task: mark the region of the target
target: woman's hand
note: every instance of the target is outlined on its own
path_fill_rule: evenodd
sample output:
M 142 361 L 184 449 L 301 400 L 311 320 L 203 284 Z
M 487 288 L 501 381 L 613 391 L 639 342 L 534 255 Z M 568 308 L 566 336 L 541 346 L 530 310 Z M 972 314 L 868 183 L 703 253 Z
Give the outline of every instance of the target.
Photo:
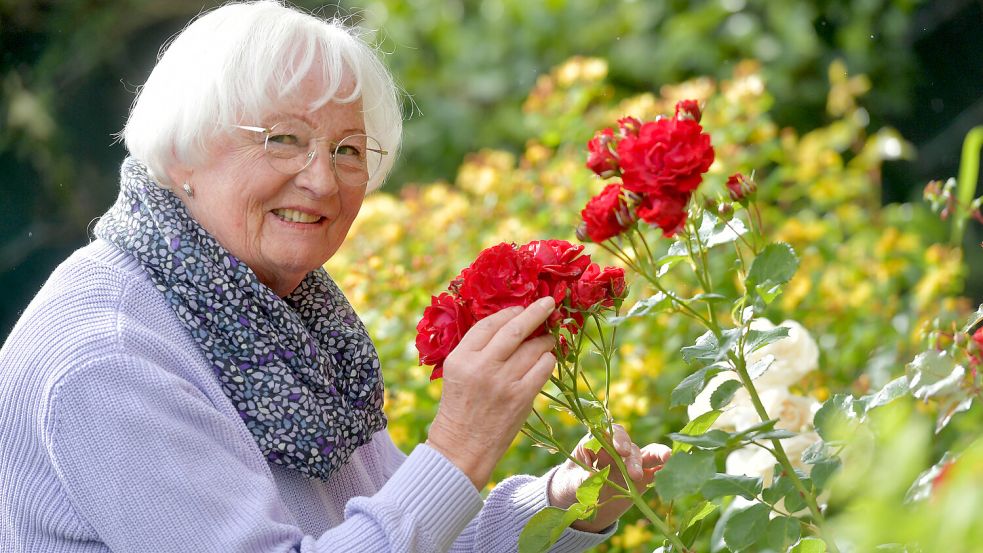
M 429 431 L 427 443 L 467 474 L 479 491 L 485 486 L 496 464 L 508 448 L 531 411 L 533 400 L 554 370 L 556 360 L 552 354 L 553 338 L 548 335 L 526 340 L 546 319 L 556 306 L 552 298 L 546 296 L 526 308 L 516 307 L 504 309 L 479 321 L 469 330 L 460 343 L 448 356 L 444 364 L 444 387 L 438 411 Z
M 652 481 L 655 474 L 669 458 L 672 449 L 662 444 L 649 444 L 641 449 L 633 443 L 622 425 L 613 425 L 613 444 L 615 449 L 621 456 L 636 490 L 643 491 Z M 566 509 L 576 501 L 576 491 L 580 485 L 590 474 L 569 458 L 553 475 L 548 493 L 550 505 Z M 626 498 L 610 499 L 621 492 L 609 486 L 604 486 L 598 502 L 602 504 L 593 520 L 578 520 L 571 526 L 576 529 L 589 532 L 600 532 L 612 524 L 633 505 L 631 500 Z M 611 466 L 610 479 L 622 487 L 626 487 L 624 478 L 609 454 L 603 449 L 596 454 L 584 446 L 591 436 L 585 436 L 573 451 L 572 456 L 586 466 L 601 469 L 606 466 Z

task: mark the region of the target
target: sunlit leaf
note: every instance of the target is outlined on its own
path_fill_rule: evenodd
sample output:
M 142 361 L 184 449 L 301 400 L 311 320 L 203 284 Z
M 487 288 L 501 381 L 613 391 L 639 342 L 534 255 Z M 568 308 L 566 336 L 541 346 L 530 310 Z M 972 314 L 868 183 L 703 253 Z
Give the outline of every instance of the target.
M 768 524 L 770 509 L 767 505 L 756 503 L 737 510 L 727 519 L 723 532 L 723 540 L 727 547 L 735 553 L 747 550 L 761 538 Z
M 696 450 L 672 455 L 663 467 L 655 475 L 655 489 L 663 501 L 671 501 L 698 492 L 702 485 L 716 473 L 714 455 L 710 452 Z
M 729 404 L 737 390 L 742 388 L 741 382 L 737 380 L 727 380 L 720 384 L 711 394 L 710 401 L 711 408 L 717 410 L 722 408 Z
M 578 488 L 576 492 L 577 502 L 591 508 L 596 507 L 601 490 L 607 480 L 610 470 L 610 465 L 604 467 L 598 471 L 593 473 L 584 480 Z
M 762 479 L 759 477 L 750 477 L 742 475 L 735 475 L 718 473 L 702 486 L 701 493 L 705 498 L 710 499 L 727 496 L 741 496 L 747 499 L 755 499 L 762 490 Z
M 689 405 L 693 403 L 698 395 L 704 388 L 707 381 L 715 375 L 723 371 L 722 367 L 711 365 L 702 368 L 687 376 L 671 393 L 670 397 L 671 399 L 670 406 Z
M 679 432 L 680 434 L 693 435 L 697 435 L 702 434 L 707 431 L 722 413 L 720 410 L 714 410 L 702 414 L 688 422 Z M 692 446 L 678 442 L 674 442 L 673 447 L 673 454 L 682 451 L 689 451 Z

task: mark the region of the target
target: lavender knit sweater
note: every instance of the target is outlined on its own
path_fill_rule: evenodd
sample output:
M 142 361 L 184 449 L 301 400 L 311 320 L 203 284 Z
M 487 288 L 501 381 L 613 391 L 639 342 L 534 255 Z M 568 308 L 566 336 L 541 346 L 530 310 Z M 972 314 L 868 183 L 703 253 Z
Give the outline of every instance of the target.
M 134 259 L 99 240 L 70 256 L 54 273 L 25 312 L 0 351 L 0 551 L 7 553 L 45 552 L 184 552 L 515 551 L 518 534 L 530 516 L 545 506 L 548 477 L 515 476 L 500 483 L 483 502 L 470 480 L 444 457 L 423 444 L 406 457 L 382 430 L 325 483 L 266 461 L 222 389 L 202 353 Z M 580 551 L 598 544 L 611 534 L 590 534 L 567 529 L 554 551 Z

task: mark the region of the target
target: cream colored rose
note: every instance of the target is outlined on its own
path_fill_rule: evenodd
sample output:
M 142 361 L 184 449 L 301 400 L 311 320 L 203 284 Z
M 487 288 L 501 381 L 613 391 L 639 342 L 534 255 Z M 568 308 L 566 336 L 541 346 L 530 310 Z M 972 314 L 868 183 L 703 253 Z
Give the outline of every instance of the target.
M 762 477 L 765 487 L 771 484 L 775 465 L 778 463 L 769 451 L 752 445 L 733 451 L 726 460 L 726 473 L 734 475 L 743 475 L 751 477 Z M 802 453 L 809 447 L 821 439 L 816 432 L 807 432 L 782 441 L 783 446 L 792 465 L 796 468 L 803 470 L 808 474 L 811 470 L 811 465 L 804 464 L 801 460 Z
M 789 328 L 787 337 L 748 354 L 746 358 L 748 367 L 770 355 L 775 358 L 766 371 L 754 380 L 756 387 L 760 390 L 781 387 L 787 387 L 797 382 L 805 375 L 818 367 L 819 350 L 815 341 L 806 329 L 796 321 L 786 320 L 780 325 Z M 776 326 L 766 319 L 757 319 L 751 322 L 751 328 L 757 330 L 768 330 Z

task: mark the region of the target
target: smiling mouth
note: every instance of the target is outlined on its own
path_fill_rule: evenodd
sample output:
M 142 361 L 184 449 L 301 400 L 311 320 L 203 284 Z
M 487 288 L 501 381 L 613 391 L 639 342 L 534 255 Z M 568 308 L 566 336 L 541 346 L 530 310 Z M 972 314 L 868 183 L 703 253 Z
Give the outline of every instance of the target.
M 324 217 L 291 209 L 275 209 L 271 212 L 283 221 L 295 223 L 311 224 L 320 222 Z

